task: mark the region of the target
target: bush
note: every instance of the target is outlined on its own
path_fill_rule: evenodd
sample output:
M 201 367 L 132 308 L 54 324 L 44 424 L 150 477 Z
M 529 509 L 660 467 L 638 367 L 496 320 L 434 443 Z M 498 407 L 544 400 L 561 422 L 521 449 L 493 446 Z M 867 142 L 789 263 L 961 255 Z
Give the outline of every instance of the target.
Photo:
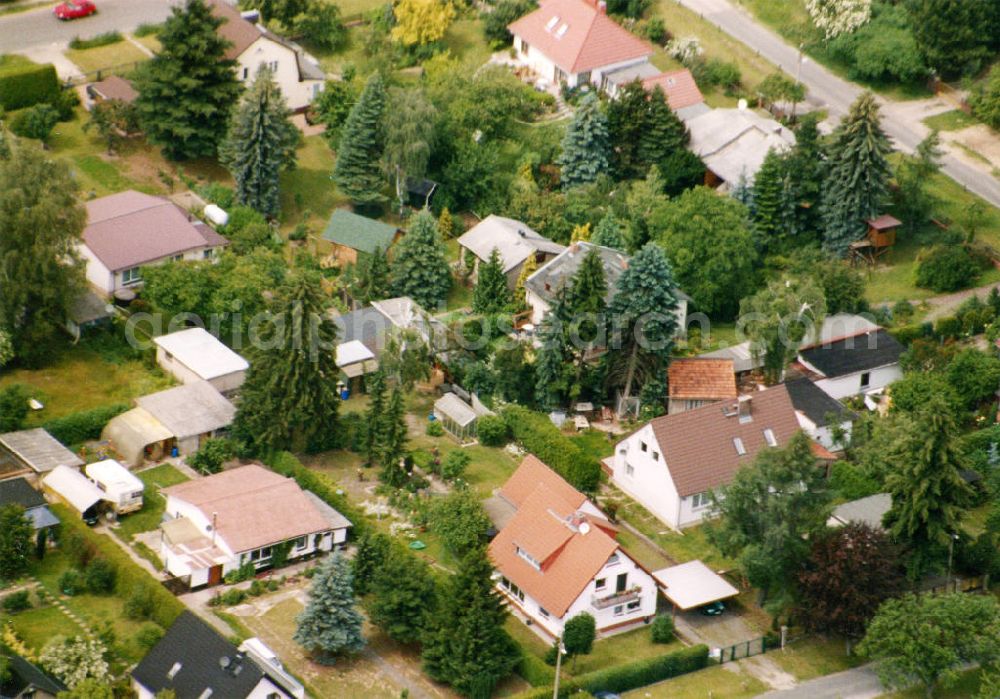
M 127 617 L 134 620 L 139 620 L 148 619 L 152 616 L 156 602 L 148 587 L 141 585 L 136 585 L 132 589 L 125 601 L 123 609 Z
M 58 110 L 50 104 L 38 104 L 18 113 L 10 122 L 10 129 L 14 134 L 26 138 L 35 139 L 45 143 L 60 118 Z
M 444 435 L 444 431 L 443 427 L 439 421 L 433 421 L 428 423 L 425 432 L 427 436 L 436 437 L 441 437 Z
M 506 423 L 502 417 L 495 415 L 485 415 L 480 417 L 477 423 L 477 433 L 480 443 L 485 446 L 501 446 L 505 444 L 509 438 L 510 433 Z
M 3 600 L 2 607 L 4 611 L 11 614 L 26 610 L 32 607 L 28 590 L 22 590 L 6 596 Z
M 136 635 L 135 639 L 138 645 L 148 653 L 162 638 L 165 632 L 158 626 L 152 623 L 143 625 Z
M 251 584 L 247 592 L 252 596 L 259 596 L 263 594 L 267 591 L 267 585 L 261 580 L 255 579 Z
M 60 89 L 55 69 L 52 64 L 39 65 L 20 57 L 0 56 L 0 107 L 6 110 L 16 110 L 42 103 L 51 103 L 58 99 Z
M 449 481 L 453 481 L 462 477 L 471 462 L 471 458 L 468 453 L 460 450 L 453 450 L 446 455 L 441 465 L 441 475 L 444 480 Z
M 651 630 L 651 639 L 653 643 L 662 644 L 669 643 L 673 640 L 675 636 L 673 619 L 669 616 L 665 615 L 661 615 L 656 617 L 652 623 Z
M 209 605 L 214 606 L 233 606 L 243 603 L 248 597 L 248 593 L 244 590 L 235 588 L 216 595 L 209 600 Z
M 59 578 L 57 584 L 60 591 L 65 595 L 73 596 L 83 591 L 85 586 L 83 577 L 77 570 L 71 569 L 64 572 Z
M 533 654 L 526 650 L 522 649 L 521 659 L 514 671 L 533 687 L 551 687 L 554 679 L 554 672 L 548 665 Z
M 223 463 L 235 456 L 236 451 L 234 443 L 230 440 L 225 438 L 212 438 L 205 441 L 198 451 L 188 459 L 189 464 L 203 474 L 213 474 L 219 472 Z
M 137 27 L 133 33 L 135 37 L 144 37 L 159 34 L 163 28 L 163 24 L 143 23 Z
M 126 403 L 105 406 L 77 412 L 63 417 L 50 420 L 42 425 L 51 435 L 64 444 L 69 445 L 77 445 L 90 440 L 99 439 L 104 426 L 113 418 L 129 409 Z
M 87 567 L 84 573 L 84 578 L 87 590 L 93 594 L 102 595 L 110 594 L 114 591 L 116 578 L 117 575 L 114 566 L 101 556 L 93 559 Z
M 196 192 L 205 200 L 216 205 L 225 210 L 229 210 L 233 205 L 235 197 L 235 193 L 233 189 L 225 186 L 217 182 L 212 181 L 196 187 Z
M 597 488 L 600 477 L 600 467 L 597 461 L 589 456 L 575 443 L 554 426 L 546 415 L 532 411 L 520 406 L 510 405 L 503 409 L 502 416 L 513 437 L 529 452 L 533 453 L 576 488 L 584 492 L 593 492 Z
M 247 561 L 238 568 L 227 573 L 224 577 L 225 584 L 233 584 L 253 579 L 256 573 L 256 567 L 252 561 Z
M 970 287 L 979 275 L 979 269 L 966 249 L 961 246 L 952 246 L 936 245 L 921 252 L 917 258 L 915 283 L 919 287 L 939 292 L 950 292 Z
M 847 500 L 855 500 L 882 492 L 881 484 L 875 479 L 865 474 L 857 466 L 845 461 L 838 461 L 831 467 L 830 486 L 837 495 Z
M 79 37 L 74 37 L 69 43 L 69 48 L 80 50 L 101 47 L 122 41 L 123 37 L 119 31 L 111 31 L 100 34 L 88 39 L 82 39 Z

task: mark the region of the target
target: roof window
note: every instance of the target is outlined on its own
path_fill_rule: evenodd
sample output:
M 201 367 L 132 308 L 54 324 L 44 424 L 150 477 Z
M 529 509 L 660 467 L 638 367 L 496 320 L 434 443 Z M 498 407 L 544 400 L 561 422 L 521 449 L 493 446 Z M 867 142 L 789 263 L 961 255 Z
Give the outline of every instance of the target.
M 555 33 L 555 38 L 560 39 L 565 35 L 568 30 L 568 24 L 563 23 Z
M 776 437 L 773 431 L 769 428 L 763 430 L 764 437 L 769 447 L 775 447 L 778 445 Z
M 554 15 L 545 25 L 545 30 L 551 33 L 552 31 L 559 22 L 560 18 L 558 15 Z
M 740 456 L 748 454 L 746 448 L 741 438 L 736 436 L 733 440 L 734 446 L 737 452 Z

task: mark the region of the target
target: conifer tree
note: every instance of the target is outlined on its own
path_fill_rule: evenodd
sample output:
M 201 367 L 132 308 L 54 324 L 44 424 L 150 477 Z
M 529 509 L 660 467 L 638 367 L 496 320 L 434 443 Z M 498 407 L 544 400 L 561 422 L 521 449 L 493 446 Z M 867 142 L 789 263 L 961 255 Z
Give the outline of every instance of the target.
M 637 379 L 663 375 L 677 329 L 677 290 L 671 266 L 662 249 L 655 243 L 649 242 L 631 258 L 629 265 L 617 281 L 610 309 L 610 316 L 616 332 L 611 339 L 612 358 L 617 370 L 617 384 L 622 386 L 624 399 L 629 399 Z M 623 400 L 619 413 L 626 405 Z
M 557 291 L 550 308 L 541 321 L 538 331 L 538 346 L 535 370 L 536 380 L 535 389 L 536 399 L 541 406 L 547 409 L 554 409 L 564 405 L 568 392 L 568 381 L 567 368 L 569 359 L 565 342 L 566 322 L 569 316 L 566 286 L 561 286 Z
M 453 218 L 448 207 L 444 207 L 441 212 L 438 218 L 438 226 L 440 234 L 443 240 L 450 240 L 455 235 L 455 226 Z
M 565 189 L 594 182 L 600 174 L 608 172 L 609 140 L 607 119 L 603 113 L 595 93 L 591 92 L 582 101 L 566 131 L 562 144 L 562 152 L 557 160 L 561 170 L 561 182 Z
M 589 351 L 605 345 L 607 338 L 606 298 L 608 290 L 602 258 L 597 247 L 591 245 L 571 281 L 567 294 L 568 321 L 566 327 L 564 342 L 566 353 L 573 357 L 574 379 L 570 389 L 570 397 L 574 399 L 581 393 L 585 375 L 589 365 Z
M 437 601 L 437 592 L 435 582 L 427 565 L 421 560 L 398 545 L 392 545 L 376 573 L 372 585 L 373 598 L 368 608 L 371 622 L 382 628 L 389 637 L 398 642 L 408 644 L 419 641 L 429 622 L 429 617 L 434 614 Z
M 369 399 L 369 405 L 365 415 L 364 452 L 366 459 L 366 465 L 371 466 L 377 463 L 380 449 L 383 441 L 382 429 L 386 405 L 386 386 L 384 372 L 380 369 L 372 373 L 365 382 Z
M 273 321 L 262 328 L 257 348 L 252 352 L 233 426 L 234 435 L 250 450 L 259 453 L 268 449 L 277 449 L 318 451 L 329 447 L 336 428 L 340 398 L 335 388 L 340 371 L 336 364 L 337 327 L 327 314 L 328 299 L 323 292 L 318 276 L 308 272 L 298 272 L 291 275 L 278 291 L 270 306 Z
M 383 181 L 380 165 L 385 147 L 384 131 L 382 123 L 387 97 L 383 79 L 379 73 L 375 73 L 368 80 L 363 91 L 350 112 L 342 128 L 333 175 L 333 180 L 344 194 L 357 204 L 371 204 L 384 200 L 381 192 Z
M 394 293 L 398 296 L 409 296 L 427 310 L 433 310 L 446 298 L 452 283 L 451 273 L 434 217 L 425 208 L 410 219 L 409 230 L 396 247 L 391 267 Z
M 602 259 L 598 249 L 594 246 L 589 247 L 572 279 L 567 295 L 567 306 L 571 316 L 586 314 L 603 314 L 606 309 L 605 297 L 608 291 Z
M 619 221 L 613 212 L 609 210 L 605 216 L 600 220 L 594 233 L 591 238 L 591 242 L 597 245 L 623 251 L 625 250 L 625 241 Z
M 758 251 L 764 253 L 776 250 L 785 234 L 785 218 L 783 208 L 786 201 L 784 194 L 784 161 L 781 155 L 771 148 L 766 156 L 754 179 L 752 191 L 752 213 L 754 237 Z
M 296 618 L 297 627 L 293 639 L 311 653 L 318 662 L 331 664 L 335 655 L 360 651 L 365 643 L 362 634 L 363 618 L 356 608 L 356 602 L 352 586 L 353 576 L 349 562 L 338 551 L 323 560 L 313 580 L 306 609 Z
M 135 82 L 139 95 L 136 102 L 139 117 L 147 138 L 151 143 L 161 146 L 165 155 L 174 160 L 216 156 L 218 147 L 225 137 L 232 108 L 237 101 L 241 88 L 235 77 L 236 61 L 224 58 L 228 43 L 217 31 L 223 20 L 214 17 L 204 0 L 189 0 L 181 7 L 174 7 L 158 37 L 162 49 L 139 70 Z
M 279 184 L 279 173 L 294 164 L 299 132 L 290 119 L 291 114 L 270 69 L 262 65 L 253 83 L 243 99 L 233 118 L 226 140 L 220 148 L 220 161 L 234 176 L 237 202 L 250 207 L 269 217 L 276 217 L 280 211 Z
M 405 418 L 405 409 L 402 390 L 396 385 L 391 395 L 385 413 L 381 418 L 380 435 L 381 443 L 377 445 L 378 459 L 382 466 L 379 477 L 383 482 L 392 487 L 398 488 L 403 486 L 409 478 L 401 463 L 406 451 L 407 429 Z
M 489 697 L 498 683 L 512 673 L 520 658 L 520 649 L 503 627 L 508 613 L 492 580 L 493 568 L 483 549 L 477 549 L 464 558 L 457 574 L 448 581 L 440 612 L 435 617 L 437 624 L 425 637 L 422 655 L 424 669 L 432 679 L 449 684 L 458 692 L 466 696 L 481 698 Z
M 872 92 L 866 92 L 859 97 L 836 129 L 828 151 L 828 165 L 823 192 L 824 247 L 833 254 L 844 255 L 849 245 L 862 237 L 865 231 L 865 221 L 881 214 L 888 197 L 888 186 L 891 175 L 891 167 L 887 158 L 892 149 L 890 142 L 880 124 L 879 107 Z
M 472 309 L 475 313 L 486 314 L 496 314 L 509 309 L 512 304 L 511 294 L 507 285 L 507 281 L 498 249 L 494 247 L 486 263 L 480 263 L 475 287 L 473 292 Z
M 379 246 L 369 255 L 364 255 L 359 261 L 357 267 L 357 275 L 353 293 L 355 300 L 365 305 L 369 304 L 373 301 L 389 298 L 391 285 L 389 264 L 387 256 Z
M 802 117 L 796 130 L 796 142 L 788 159 L 788 180 L 791 190 L 790 198 L 796 202 L 795 215 L 796 223 L 795 230 L 812 236 L 819 232 L 820 224 L 819 210 L 824 177 L 825 162 L 818 129 L 818 117 L 814 114 L 808 114 Z
M 644 167 L 656 165 L 665 179 L 666 191 L 670 193 L 676 193 L 696 184 L 703 178 L 704 166 L 698 158 L 686 148 L 690 136 L 685 126 L 669 106 L 661 86 L 656 86 L 650 95 L 647 105 L 638 153 L 639 160 Z
M 608 103 L 608 128 L 613 149 L 611 155 L 611 165 L 616 179 L 633 179 L 641 177 L 648 171 L 649 165 L 642 160 L 639 151 L 646 128 L 647 106 L 647 93 L 640 80 L 637 79 L 620 88 L 615 99 Z

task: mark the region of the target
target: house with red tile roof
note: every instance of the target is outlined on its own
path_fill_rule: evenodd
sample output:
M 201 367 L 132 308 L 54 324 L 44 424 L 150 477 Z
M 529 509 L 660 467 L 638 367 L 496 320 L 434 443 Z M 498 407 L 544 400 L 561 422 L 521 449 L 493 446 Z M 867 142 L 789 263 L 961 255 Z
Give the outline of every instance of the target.
M 779 385 L 772 388 L 679 413 L 655 418 L 617 444 L 614 455 L 608 459 L 613 483 L 667 525 L 677 530 L 700 523 L 711 511 L 711 492 L 730 483 L 738 470 L 752 463 L 762 450 L 784 447 L 801 428 L 793 403 L 785 386 Z
M 709 110 L 690 70 L 685 68 L 678 70 L 665 72 L 643 79 L 643 85 L 647 91 L 651 91 L 659 86 L 663 91 L 670 107 L 683 120 L 694 117 Z
M 506 507 L 507 513 L 499 518 L 500 530 L 489 546 L 489 554 L 497 572 L 498 586 L 516 613 L 553 638 L 560 636 L 566 620 L 585 612 L 594 617 L 598 633 L 622 629 L 647 621 L 656 614 L 657 586 L 651 574 L 626 552 L 616 540 L 616 528 L 593 503 L 537 458 L 529 454 L 494 499 L 500 508 L 491 508 L 491 514 Z
M 542 0 L 539 8 L 510 24 L 508 28 L 514 37 L 514 47 L 519 62 L 533 70 L 542 80 L 555 85 L 565 84 L 572 87 L 591 83 L 605 90 L 608 86 L 609 75 L 617 71 L 647 64 L 654 48 L 607 16 L 605 4 L 599 0 Z M 653 68 L 651 75 L 659 72 Z
M 725 400 L 734 401 L 738 395 L 732 359 L 680 358 L 672 360 L 668 368 L 668 414 L 675 414 Z
M 141 285 L 141 268 L 174 260 L 216 260 L 221 249 L 229 242 L 209 226 L 169 200 L 130 190 L 86 202 L 87 223 L 79 250 L 86 263 L 86 277 L 95 290 L 108 297 L 121 290 Z

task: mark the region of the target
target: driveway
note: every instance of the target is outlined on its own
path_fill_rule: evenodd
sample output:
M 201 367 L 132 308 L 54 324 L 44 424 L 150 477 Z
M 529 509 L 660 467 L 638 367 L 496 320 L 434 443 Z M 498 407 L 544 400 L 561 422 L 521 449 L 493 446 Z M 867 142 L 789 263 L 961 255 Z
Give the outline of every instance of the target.
M 53 16 L 52 9 L 57 3 L 0 17 L 0 53 L 20 53 L 31 50 L 58 49 L 65 48 L 74 36 L 89 38 L 109 31 L 131 32 L 141 23 L 159 23 L 169 16 L 172 0 L 95 0 L 99 9 L 95 15 L 79 20 L 61 22 Z
M 827 109 L 831 117 L 838 119 L 846 113 L 863 88 L 837 76 L 812 59 L 803 60 L 798 48 L 785 43 L 784 39 L 757 21 L 747 12 L 735 6 L 728 0 L 677 0 L 684 6 L 716 25 L 722 30 L 756 51 L 792 77 L 796 77 L 807 87 L 809 102 Z M 969 162 L 953 154 L 950 149 L 942 160 L 942 171 L 960 184 L 996 206 L 1000 207 L 1000 181 L 993 177 L 987 165 Z M 920 122 L 921 116 L 910 112 L 906 107 L 898 108 L 895 104 L 880 100 L 884 107 L 882 125 L 900 150 L 910 153 L 927 133 L 927 127 Z

